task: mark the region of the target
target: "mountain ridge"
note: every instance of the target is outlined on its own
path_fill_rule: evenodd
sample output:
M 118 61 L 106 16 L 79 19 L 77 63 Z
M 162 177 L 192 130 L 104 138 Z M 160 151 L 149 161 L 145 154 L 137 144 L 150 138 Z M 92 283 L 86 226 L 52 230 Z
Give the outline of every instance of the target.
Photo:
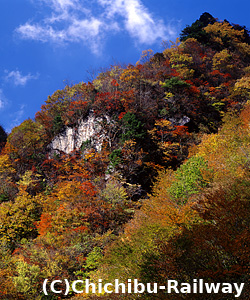
M 106 283 L 118 277 L 125 282 L 129 278 L 138 278 L 144 282 L 157 282 L 163 285 L 170 276 L 184 282 L 200 277 L 212 281 L 240 282 L 249 280 L 249 190 L 250 42 L 249 33 L 245 27 L 216 19 L 205 12 L 197 21 L 182 31 L 181 41 L 170 42 L 161 54 L 145 49 L 137 65 L 113 66 L 101 73 L 91 82 L 68 85 L 49 96 L 33 119 L 29 119 L 14 128 L 3 143 L 0 158 L 0 255 L 1 287 L 0 296 L 12 299 L 47 299 L 40 291 L 44 279 L 65 278 L 72 280 L 90 278 L 95 282 L 101 276 Z M 121 299 L 123 295 L 82 295 L 83 299 Z M 234 299 L 232 295 L 207 295 L 205 299 Z M 158 299 L 166 299 L 167 295 L 163 292 L 154 296 Z M 138 295 L 142 299 L 152 299 L 151 295 Z M 50 293 L 50 299 L 60 299 L 57 295 Z M 248 298 L 249 287 L 243 296 L 243 300 Z M 124 295 L 124 299 L 134 299 L 132 295 Z M 72 293 L 68 298 L 77 299 Z M 194 300 L 200 296 L 192 295 Z

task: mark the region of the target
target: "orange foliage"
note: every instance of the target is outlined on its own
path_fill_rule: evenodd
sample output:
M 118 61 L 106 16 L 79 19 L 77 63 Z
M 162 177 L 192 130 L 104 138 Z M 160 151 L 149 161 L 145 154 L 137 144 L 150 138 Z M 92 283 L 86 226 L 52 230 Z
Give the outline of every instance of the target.
M 40 216 L 40 221 L 38 222 L 36 222 L 36 227 L 40 235 L 44 235 L 48 232 L 51 227 L 51 220 L 52 218 L 50 214 L 48 213 L 42 213 L 41 218 Z

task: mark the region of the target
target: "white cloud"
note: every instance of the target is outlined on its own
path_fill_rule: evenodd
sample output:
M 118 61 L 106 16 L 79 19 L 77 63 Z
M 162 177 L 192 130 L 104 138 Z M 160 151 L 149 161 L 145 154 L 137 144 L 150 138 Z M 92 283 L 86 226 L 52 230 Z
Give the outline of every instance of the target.
M 10 133 L 12 129 L 20 124 L 24 116 L 26 104 L 20 104 L 18 110 L 9 114 L 7 114 L 8 118 L 8 124 L 6 128 L 6 132 Z M 10 106 L 13 106 L 13 103 L 7 99 L 2 89 L 0 89 L 0 111 L 2 115 L 7 113 Z
M 0 89 L 0 110 L 3 110 L 5 107 L 7 103 L 7 101 L 6 97 L 5 97 L 2 89 Z
M 26 75 L 22 75 L 20 71 L 16 70 L 17 71 L 9 71 L 5 70 L 6 75 L 5 78 L 6 81 L 10 81 L 14 83 L 14 85 L 19 86 L 25 86 L 29 80 L 31 80 L 38 79 L 39 75 L 38 74 L 34 75 L 30 74 L 30 73 Z
M 72 38 L 70 39 L 87 39 L 89 35 L 93 36 L 93 37 L 97 36 L 100 30 L 102 23 L 100 20 L 93 18 L 89 20 L 74 20 L 68 29 L 68 36 Z
M 89 46 L 93 52 L 98 52 L 97 47 L 98 42 L 105 27 L 105 25 L 101 19 L 93 16 L 89 10 L 80 5 L 78 0 L 41 0 L 51 7 L 52 13 L 51 15 L 47 16 L 39 22 L 35 23 L 28 22 L 18 27 L 15 31 L 24 39 L 29 39 L 44 42 L 51 42 L 54 44 L 59 44 L 73 42 L 77 43 L 82 42 Z
M 18 29 L 18 31 L 24 39 L 29 39 L 36 40 L 44 42 L 50 41 L 60 43 L 58 42 L 62 42 L 66 40 L 66 34 L 63 30 L 59 31 L 54 30 L 52 26 L 46 25 L 43 26 L 38 24 L 33 25 L 28 23 L 27 23 L 23 25 L 21 25 Z
M 9 126 L 6 130 L 6 131 L 10 133 L 13 128 L 20 125 L 25 112 L 25 109 L 26 105 L 22 104 L 21 104 L 19 109 L 15 112 L 10 115 L 10 119 L 12 120 Z
M 67 9 L 73 7 L 79 3 L 79 1 L 77 0 L 44 0 L 42 1 L 46 3 L 46 4 L 51 5 L 55 8 L 54 9 L 58 11 Z
M 141 0 L 40 0 L 40 3 L 47 5 L 50 9 L 51 13 L 45 16 L 38 22 L 27 22 L 16 29 L 21 38 L 35 40 L 43 42 L 51 42 L 57 44 L 71 42 L 82 43 L 90 47 L 94 52 L 98 53 L 98 45 L 103 44 L 103 40 L 107 35 L 111 35 L 121 31 L 126 31 L 136 42 L 144 44 L 152 44 L 159 40 L 171 38 L 175 33 L 174 27 L 165 25 L 163 20 L 155 18 L 143 4 Z
M 105 7 L 109 17 L 114 17 L 116 14 L 122 16 L 124 19 L 125 27 L 131 36 L 137 39 L 141 43 L 150 44 L 154 43 L 158 39 L 165 39 L 174 33 L 170 28 L 166 26 L 162 20 L 158 19 L 154 19 L 152 15 L 140 0 L 98 0 L 100 4 L 101 4 Z

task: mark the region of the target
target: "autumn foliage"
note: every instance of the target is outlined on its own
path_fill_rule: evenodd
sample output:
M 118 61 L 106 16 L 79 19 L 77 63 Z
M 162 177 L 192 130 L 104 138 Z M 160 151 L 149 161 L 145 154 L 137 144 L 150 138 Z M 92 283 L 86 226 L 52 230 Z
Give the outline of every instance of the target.
M 54 92 L 36 114 L 34 120 L 29 119 L 13 129 L 8 136 L 1 127 L 0 138 L 0 299 L 47 299 L 40 291 L 43 280 L 63 278 L 73 280 L 89 278 L 95 282 L 100 278 L 108 282 L 118 279 L 125 282 L 129 278 L 137 278 L 144 282 L 155 282 L 164 286 L 169 278 L 189 283 L 194 278 L 202 278 L 210 282 L 249 282 L 250 232 L 250 180 L 249 176 L 250 156 L 250 38 L 246 28 L 226 21 L 220 22 L 206 12 L 194 23 L 183 30 L 180 41 L 165 43 L 163 53 L 154 53 L 151 49 L 144 51 L 136 65 L 113 66 L 99 74 L 92 82 L 76 84 Z M 94 139 L 85 141 L 70 153 L 51 151 L 51 141 L 70 128 L 75 133 L 80 122 L 93 115 L 100 128 L 97 138 L 101 138 L 101 146 L 97 148 Z M 105 295 L 81 296 L 71 293 L 67 298 L 78 299 L 135 299 L 133 295 Z M 137 299 L 200 299 L 198 294 L 190 298 L 178 295 L 168 295 L 162 290 L 158 295 L 138 295 Z M 207 295 L 205 299 L 235 299 L 233 295 Z M 241 299 L 248 299 L 249 285 L 244 291 Z M 49 294 L 49 299 L 62 299 L 57 295 Z

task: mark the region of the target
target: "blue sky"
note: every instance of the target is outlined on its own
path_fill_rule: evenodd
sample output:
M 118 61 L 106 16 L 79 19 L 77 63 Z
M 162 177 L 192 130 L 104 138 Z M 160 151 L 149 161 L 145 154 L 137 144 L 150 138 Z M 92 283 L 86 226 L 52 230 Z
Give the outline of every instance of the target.
M 234 1 L 166 0 L 0 0 L 0 32 L 1 36 L 0 53 L 0 123 L 8 132 L 27 118 L 33 118 L 48 96 L 58 89 L 62 89 L 67 83 L 76 83 L 90 80 L 92 75 L 96 75 L 101 68 L 105 68 L 117 63 L 125 64 L 138 62 L 142 50 L 153 49 L 155 53 L 162 50 L 161 44 L 162 40 L 175 40 L 186 25 L 190 25 L 204 12 L 208 12 L 220 20 L 226 19 L 231 22 L 244 25 L 250 30 L 250 4 L 249 0 L 240 1 L 238 7 Z

